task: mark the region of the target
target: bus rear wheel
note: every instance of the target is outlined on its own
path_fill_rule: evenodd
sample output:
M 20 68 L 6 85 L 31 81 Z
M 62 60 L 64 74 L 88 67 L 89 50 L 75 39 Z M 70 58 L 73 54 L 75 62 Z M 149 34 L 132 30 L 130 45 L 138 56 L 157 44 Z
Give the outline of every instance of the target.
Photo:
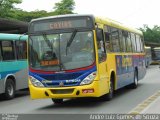
M 63 101 L 63 99 L 53 99 L 52 97 L 52 101 L 56 104 L 61 104 Z
M 131 85 L 132 90 L 133 89 L 137 88 L 138 84 L 138 74 L 137 70 L 135 70 L 134 75 L 134 81 Z
M 10 99 L 14 98 L 15 96 L 15 84 L 13 80 L 11 79 L 7 79 L 5 87 L 5 91 L 4 95 L 5 99 L 9 100 Z

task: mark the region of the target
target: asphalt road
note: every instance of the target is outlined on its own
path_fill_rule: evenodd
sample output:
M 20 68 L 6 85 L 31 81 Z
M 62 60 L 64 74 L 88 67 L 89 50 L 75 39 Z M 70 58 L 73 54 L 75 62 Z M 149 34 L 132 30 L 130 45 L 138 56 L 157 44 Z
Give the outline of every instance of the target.
M 31 100 L 28 91 L 19 91 L 17 94 L 15 99 L 7 101 L 0 99 L 0 113 L 7 113 L 22 114 L 20 113 L 29 114 L 92 114 L 96 114 L 121 113 L 128 113 L 140 103 L 156 92 L 160 90 L 160 69 L 156 66 L 150 66 L 147 70 L 147 74 L 143 80 L 139 81 L 139 85 L 137 89 L 132 89 L 124 88 L 117 91 L 113 99 L 110 101 L 103 102 L 96 99 L 92 99 L 88 98 L 84 99 L 79 99 L 65 100 L 63 104 L 58 105 L 54 105 L 51 99 Z

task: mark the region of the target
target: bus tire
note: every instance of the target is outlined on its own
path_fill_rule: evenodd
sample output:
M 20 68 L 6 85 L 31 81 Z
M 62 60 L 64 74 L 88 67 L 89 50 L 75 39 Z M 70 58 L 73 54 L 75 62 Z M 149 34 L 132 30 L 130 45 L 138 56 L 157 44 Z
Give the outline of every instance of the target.
M 105 101 L 110 101 L 113 97 L 114 93 L 114 89 L 113 80 L 111 80 L 110 83 L 109 93 L 106 94 L 102 96 L 102 100 Z
M 54 104 L 61 104 L 63 101 L 63 99 L 53 99 L 52 97 L 52 102 L 53 100 Z
M 15 96 L 15 84 L 13 80 L 11 79 L 7 79 L 5 87 L 5 91 L 4 95 L 5 99 L 9 100 L 14 98 Z
M 132 89 L 136 89 L 138 85 L 138 73 L 136 69 L 134 72 L 134 81 L 131 85 L 131 87 Z

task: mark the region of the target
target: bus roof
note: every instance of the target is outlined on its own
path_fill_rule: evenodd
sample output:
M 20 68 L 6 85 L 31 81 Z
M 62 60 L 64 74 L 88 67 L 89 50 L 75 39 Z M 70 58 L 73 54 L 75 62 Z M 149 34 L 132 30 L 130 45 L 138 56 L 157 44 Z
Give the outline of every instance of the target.
M 143 35 L 141 31 L 137 29 L 130 27 L 127 26 L 122 24 L 123 23 L 120 23 L 114 20 L 107 18 L 103 18 L 97 17 L 95 18 L 96 22 L 108 25 L 109 26 L 110 26 L 124 30 L 128 31 L 141 35 Z
M 28 35 L 18 34 L 12 34 L 0 33 L 0 40 L 27 40 L 28 39 Z
M 55 16 L 45 17 L 34 19 L 30 22 L 45 20 L 54 18 L 58 18 L 71 17 L 76 17 L 87 16 L 91 17 L 95 19 L 95 23 L 96 22 L 108 25 L 114 27 L 124 30 L 132 32 L 137 34 L 142 35 L 142 32 L 139 30 L 134 28 L 128 27 L 118 22 L 111 19 L 107 18 L 94 17 L 93 15 L 89 14 L 81 14 L 83 15 L 75 14 L 69 14 L 65 15 L 59 15 Z
M 89 14 L 84 15 L 86 14 L 82 15 L 76 14 L 68 14 L 66 15 L 59 15 L 53 16 L 45 17 L 34 19 L 31 20 L 31 22 L 45 20 L 55 18 L 59 18 L 72 17 L 77 17 L 80 16 L 78 17 L 84 16 L 88 16 L 93 17 L 93 15 Z

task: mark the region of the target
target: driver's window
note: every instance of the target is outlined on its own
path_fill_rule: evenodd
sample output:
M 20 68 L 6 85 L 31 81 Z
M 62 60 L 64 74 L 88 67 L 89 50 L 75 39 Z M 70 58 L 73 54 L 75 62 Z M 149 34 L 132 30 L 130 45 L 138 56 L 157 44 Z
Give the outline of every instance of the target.
M 102 62 L 106 60 L 106 53 L 104 39 L 103 30 L 101 29 L 97 29 L 97 46 L 98 50 L 99 62 Z

